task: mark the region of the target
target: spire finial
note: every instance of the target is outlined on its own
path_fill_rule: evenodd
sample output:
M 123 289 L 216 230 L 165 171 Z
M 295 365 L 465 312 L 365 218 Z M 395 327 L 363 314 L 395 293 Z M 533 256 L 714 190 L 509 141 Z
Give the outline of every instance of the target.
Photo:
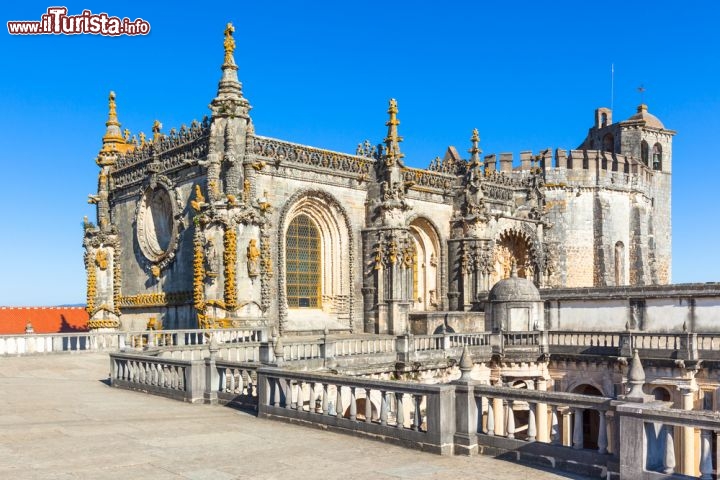
M 238 69 L 233 56 L 236 45 L 233 35 L 235 29 L 232 23 L 227 23 L 224 32 L 224 61 L 222 65 L 222 76 L 218 86 L 218 91 L 216 96 L 211 102 L 210 107 L 213 113 L 213 117 L 220 116 L 249 118 L 249 114 L 250 106 L 242 94 L 242 85 L 238 79 L 237 71 Z
M 224 60 L 224 64 L 232 65 L 236 64 L 234 62 L 233 53 L 235 49 L 235 42 L 233 36 L 235 30 L 232 23 L 228 22 L 224 31 L 225 38 L 224 41 L 224 47 L 225 53 Z
M 110 91 L 108 98 L 108 117 L 106 123 L 106 131 L 102 138 L 103 146 L 101 150 L 102 162 L 110 161 L 109 159 L 110 155 L 103 155 L 106 153 L 124 153 L 132 148 L 126 141 L 122 135 L 121 126 L 117 116 L 116 101 L 116 95 L 114 91 Z
M 482 151 L 479 147 L 479 143 L 480 139 L 478 129 L 474 128 L 472 133 L 471 140 L 472 145 L 470 150 L 467 151 L 471 154 L 469 165 L 472 168 L 477 167 L 481 167 L 482 163 L 480 158 L 480 154 Z
M 162 125 L 160 121 L 156 119 L 153 124 L 152 128 L 153 136 L 153 140 L 154 142 L 159 140 L 160 139 L 162 134 L 160 133 L 162 128 Z
M 120 125 L 118 121 L 116 109 L 116 103 L 115 101 L 116 95 L 114 91 L 110 91 L 108 99 L 108 109 L 109 107 L 108 121 L 106 122 L 106 126 L 115 125 L 119 126 Z
M 511 263 L 511 267 L 510 278 L 517 278 L 518 276 L 517 264 L 515 260 L 514 259 Z
M 384 141 L 386 145 L 385 157 L 387 166 L 393 166 L 395 162 L 405 157 L 400 151 L 399 143 L 403 141 L 403 138 L 398 135 L 398 130 L 397 128 L 400 123 L 397 117 L 398 110 L 397 106 L 397 102 L 395 98 L 389 100 L 389 107 L 387 112 L 390 117 L 386 124 L 388 127 L 388 134 Z

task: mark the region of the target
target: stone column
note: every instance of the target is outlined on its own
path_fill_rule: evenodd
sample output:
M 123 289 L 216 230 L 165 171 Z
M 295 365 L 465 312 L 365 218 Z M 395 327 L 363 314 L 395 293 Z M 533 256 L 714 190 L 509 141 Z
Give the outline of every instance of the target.
M 567 408 L 561 412 L 562 416 L 562 446 L 572 446 L 572 426 L 571 421 L 572 417 L 572 413 L 569 408 Z
M 601 454 L 608 454 L 607 446 L 608 448 L 608 437 L 607 433 L 606 412 L 604 411 L 598 411 L 599 419 L 599 428 L 597 444 L 598 444 L 598 452 Z
M 687 475 L 694 476 L 696 472 L 695 451 L 695 427 L 682 427 L 682 444 L 681 467 L 682 473 Z M 680 392 L 682 396 L 682 402 L 681 406 L 683 410 L 692 410 L 693 406 L 695 389 L 689 388 L 681 388 Z
M 495 417 L 495 434 L 499 436 L 504 436 L 504 426 L 505 422 L 504 417 L 504 411 L 503 400 L 499 398 L 493 398 L 493 410 Z
M 536 441 L 537 435 L 536 420 L 535 416 L 536 406 L 535 404 L 529 404 L 528 413 L 528 418 L 527 439 L 530 443 Z
M 573 408 L 574 424 L 572 437 L 573 449 L 584 449 L 583 428 L 583 417 L 584 409 L 578 408 Z
M 537 403 L 535 406 L 535 413 L 537 421 L 537 441 L 542 442 L 549 442 L 548 421 L 548 407 L 546 403 Z M 539 391 L 547 391 L 547 381 L 543 379 L 538 379 L 536 382 L 536 389 Z

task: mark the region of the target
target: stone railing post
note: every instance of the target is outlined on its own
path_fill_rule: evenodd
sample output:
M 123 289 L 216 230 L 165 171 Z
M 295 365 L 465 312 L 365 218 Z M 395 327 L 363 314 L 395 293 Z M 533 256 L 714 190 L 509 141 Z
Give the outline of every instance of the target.
M 502 354 L 504 350 L 503 339 L 503 334 L 502 330 L 497 332 L 492 332 L 490 335 L 490 344 L 492 353 Z
M 276 360 L 274 350 L 274 346 L 272 342 L 266 341 L 259 344 L 259 359 L 261 363 L 266 364 L 274 364 Z
M 439 392 L 426 395 L 427 403 L 427 431 L 430 443 L 439 447 L 439 453 L 444 454 L 452 454 L 455 434 L 456 430 L 455 385 L 441 385 Z M 419 423 L 419 400 L 415 402 L 415 414 L 413 424 L 415 428 Z
M 396 347 L 397 357 L 398 361 L 406 363 L 410 361 L 411 355 L 412 350 L 414 350 L 411 336 L 408 334 L 396 337 Z
M 619 345 L 619 356 L 625 357 L 629 357 L 633 355 L 632 333 L 626 332 L 620 334 Z
M 685 360 L 696 360 L 699 358 L 698 353 L 698 348 L 697 333 L 683 333 L 679 335 L 679 342 L 677 354 L 677 358 Z
M 186 401 L 193 403 L 202 403 L 204 400 L 204 395 L 206 387 L 206 370 L 205 361 L 201 360 L 192 360 L 185 370 Z
M 465 345 L 460 363 L 460 369 L 462 373 L 461 379 L 454 383 L 455 387 L 455 432 L 454 436 L 455 454 L 474 455 L 478 453 L 478 444 L 477 440 L 478 426 L 478 404 L 475 399 L 474 388 L 470 377 L 470 373 L 473 367 L 473 363 L 467 346 Z M 482 401 L 479 407 L 482 410 Z
M 210 340 L 209 349 L 209 357 L 205 358 L 205 364 L 206 370 L 205 377 L 206 381 L 205 390 L 203 397 L 205 403 L 214 405 L 218 403 L 218 397 L 217 392 L 219 384 L 219 377 L 216 365 L 216 360 L 219 350 L 214 334 Z
M 337 342 L 335 339 L 330 339 L 328 330 L 326 328 L 323 338 L 323 342 L 320 347 L 321 351 L 321 356 L 323 359 L 326 367 L 335 367 L 336 348 Z

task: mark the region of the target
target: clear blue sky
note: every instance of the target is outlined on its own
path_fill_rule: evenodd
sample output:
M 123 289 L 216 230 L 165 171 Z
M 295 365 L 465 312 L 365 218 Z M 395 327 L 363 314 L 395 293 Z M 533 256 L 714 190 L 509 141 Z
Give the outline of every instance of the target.
M 0 35 L 0 155 L 3 207 L 0 241 L 0 305 L 46 305 L 84 302 L 85 276 L 82 259 L 82 217 L 94 218 L 94 208 L 86 203 L 87 195 L 95 191 L 97 171 L 94 161 L 105 126 L 108 91 L 116 91 L 121 127 L 149 133 L 156 117 L 167 130 L 207 114 L 220 76 L 223 27 L 228 20 L 236 24 L 236 57 L 257 133 L 349 153 L 365 138 L 378 143 L 385 134 L 387 99 L 397 97 L 407 164 L 424 167 L 451 144 L 465 152 L 472 128 L 479 128 L 483 153 L 577 147 L 592 124 L 594 108 L 610 104 L 610 65 L 615 64 L 614 120 L 631 116 L 640 100 L 636 87 L 644 83 L 650 111 L 678 133 L 674 140 L 673 177 L 673 282 L 720 281 L 717 198 L 719 189 L 718 134 L 720 127 L 720 42 L 717 32 L 720 16 L 718 2 L 631 2 L 626 0 L 599 2 L 295 2 L 172 2 L 163 7 L 161 2 L 63 3 L 73 15 L 85 9 L 133 19 L 141 17 L 151 23 L 151 34 L 137 37 L 63 36 L 10 36 L 4 25 L 7 20 L 37 20 L 54 3 L 20 2 L 3 6 L 3 31 Z

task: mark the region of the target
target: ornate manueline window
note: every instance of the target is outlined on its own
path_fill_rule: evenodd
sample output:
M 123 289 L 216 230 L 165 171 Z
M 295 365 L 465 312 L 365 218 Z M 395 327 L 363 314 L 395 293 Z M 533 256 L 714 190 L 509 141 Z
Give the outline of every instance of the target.
M 301 214 L 294 218 L 288 228 L 286 236 L 286 270 L 287 280 L 286 285 L 288 308 L 320 308 L 322 290 L 321 247 L 320 234 L 318 228 L 307 215 Z

